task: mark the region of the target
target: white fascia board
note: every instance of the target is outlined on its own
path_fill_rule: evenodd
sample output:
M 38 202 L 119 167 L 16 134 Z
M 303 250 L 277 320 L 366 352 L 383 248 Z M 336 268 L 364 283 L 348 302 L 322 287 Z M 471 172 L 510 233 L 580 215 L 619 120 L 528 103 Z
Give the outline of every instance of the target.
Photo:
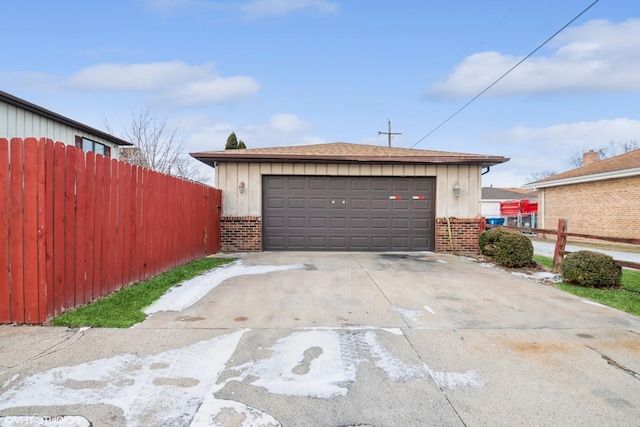
M 583 183 L 629 177 L 636 176 L 640 176 L 640 168 L 632 168 L 623 170 L 607 172 L 582 176 L 549 181 L 541 183 L 532 183 L 523 185 L 522 188 L 533 189 L 552 187 L 566 185 Z

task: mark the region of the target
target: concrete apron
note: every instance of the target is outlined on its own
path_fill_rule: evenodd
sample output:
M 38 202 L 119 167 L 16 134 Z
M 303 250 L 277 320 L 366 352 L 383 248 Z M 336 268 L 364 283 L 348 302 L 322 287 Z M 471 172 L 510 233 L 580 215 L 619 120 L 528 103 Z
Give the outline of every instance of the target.
M 266 253 L 243 255 L 243 266 L 232 266 L 179 286 L 164 300 L 180 305 L 180 311 L 157 312 L 134 328 L 125 330 L 103 329 L 75 330 L 47 327 L 0 327 L 0 417 L 0 425 L 26 425 L 24 416 L 67 416 L 64 425 L 202 425 L 350 426 L 445 425 L 638 425 L 640 410 L 640 318 L 594 304 L 539 283 L 459 257 L 436 254 L 308 253 Z M 192 304 L 184 303 L 199 285 L 201 298 Z M 292 269 L 263 273 L 264 266 L 269 266 Z M 219 275 L 235 271 L 221 283 Z

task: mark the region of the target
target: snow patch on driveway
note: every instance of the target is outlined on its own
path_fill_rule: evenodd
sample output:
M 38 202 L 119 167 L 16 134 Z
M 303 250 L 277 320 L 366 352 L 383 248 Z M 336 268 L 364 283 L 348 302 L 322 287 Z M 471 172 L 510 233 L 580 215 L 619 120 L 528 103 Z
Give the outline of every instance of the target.
M 272 346 L 270 357 L 228 368 L 239 373 L 235 376 L 230 376 L 226 381 L 248 381 L 251 385 L 263 388 L 273 394 L 320 398 L 325 399 L 347 395 L 351 384 L 356 379 L 357 367 L 362 362 L 371 361 L 393 381 L 401 382 L 416 378 L 431 378 L 438 386 L 447 388 L 470 387 L 482 387 L 483 384 L 475 370 L 462 373 L 433 371 L 423 363 L 412 365 L 404 363 L 378 342 L 376 330 L 323 330 L 319 329 L 295 332 L 279 340 Z
M 179 286 L 173 287 L 154 303 L 144 310 L 145 314 L 150 315 L 158 312 L 169 311 L 173 311 L 180 312 L 196 303 L 208 293 L 226 280 L 237 276 L 256 275 L 279 271 L 306 268 L 303 264 L 272 266 L 268 265 L 246 266 L 239 260 L 229 265 L 217 268 L 209 272 L 196 277 L 183 283 Z
M 122 409 L 128 426 L 171 425 L 188 425 L 198 410 L 205 395 L 215 388 L 215 382 L 233 353 L 246 330 L 241 330 L 233 333 L 154 355 L 141 356 L 133 354 L 124 354 L 71 366 L 58 367 L 26 378 L 1 395 L 0 410 L 28 406 L 55 406 L 105 404 L 113 405 Z

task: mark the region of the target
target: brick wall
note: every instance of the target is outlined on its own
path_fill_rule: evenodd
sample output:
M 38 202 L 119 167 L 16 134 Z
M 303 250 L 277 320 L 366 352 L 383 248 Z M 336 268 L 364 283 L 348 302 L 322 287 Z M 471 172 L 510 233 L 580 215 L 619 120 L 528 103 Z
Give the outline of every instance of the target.
M 544 229 L 555 229 L 558 223 L 558 219 L 563 218 L 568 221 L 567 231 L 572 232 L 611 237 L 640 237 L 640 216 L 638 212 L 640 205 L 640 176 L 616 179 L 540 189 L 544 191 Z
M 464 254 L 479 254 L 478 236 L 480 232 L 481 222 L 481 218 L 437 218 L 436 222 L 435 239 L 436 239 L 435 250 L 437 252 Z M 449 233 L 449 228 L 451 231 L 451 239 Z
M 221 233 L 221 250 L 224 252 L 253 252 L 262 250 L 262 221 L 260 217 L 250 216 L 243 216 L 241 217 L 221 217 L 220 223 Z

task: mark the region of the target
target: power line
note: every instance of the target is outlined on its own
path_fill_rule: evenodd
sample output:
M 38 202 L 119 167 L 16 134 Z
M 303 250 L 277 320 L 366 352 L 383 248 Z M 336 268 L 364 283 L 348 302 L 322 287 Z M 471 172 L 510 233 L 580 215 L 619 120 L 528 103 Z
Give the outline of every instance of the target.
M 428 137 L 457 115 L 477 99 L 489 90 L 520 65 L 534 54 L 565 29 L 578 19 L 597 3 L 600 1 L 596 0 L 592 3 L 576 16 L 542 43 L 516 64 L 503 74 L 486 88 L 479 93 L 448 117 L 441 123 L 411 146 L 410 148 L 414 148 L 418 144 Z

